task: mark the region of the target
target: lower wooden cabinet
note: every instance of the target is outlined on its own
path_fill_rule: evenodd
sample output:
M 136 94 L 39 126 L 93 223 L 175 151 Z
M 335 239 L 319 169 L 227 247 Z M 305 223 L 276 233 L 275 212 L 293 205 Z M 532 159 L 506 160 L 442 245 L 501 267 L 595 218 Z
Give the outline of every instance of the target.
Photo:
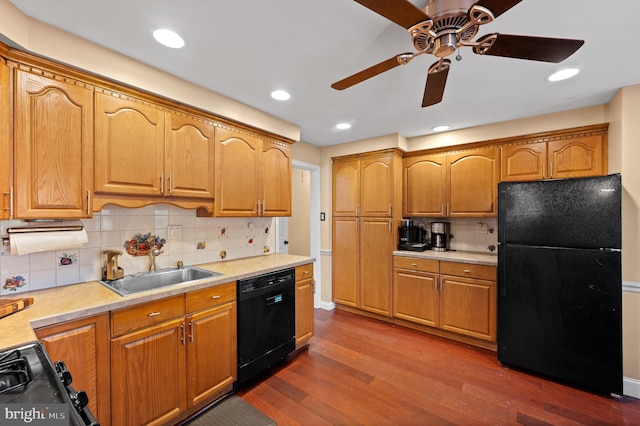
M 110 425 L 110 400 L 109 335 L 109 317 L 106 313 L 101 315 L 70 321 L 36 329 L 35 334 L 42 343 L 53 362 L 60 360 L 64 361 L 72 376 L 74 389 L 86 391 L 89 399 L 89 408 L 101 425 Z
M 169 423 L 189 410 L 199 408 L 230 391 L 237 376 L 235 283 L 228 283 L 189 293 L 185 296 L 176 296 L 121 309 L 112 312 L 112 331 L 128 330 L 111 338 L 111 394 L 112 424 L 117 425 L 159 425 Z M 161 323 L 149 324 L 149 318 L 162 318 Z M 131 330 L 134 323 L 143 324 L 139 329 Z
M 481 340 L 495 342 L 497 331 L 497 296 L 496 267 L 492 266 L 422 259 L 396 257 L 394 259 L 394 317 Z
M 314 333 L 314 304 L 315 282 L 313 276 L 313 263 L 308 264 L 296 267 L 295 312 L 295 325 L 296 349 L 300 348 L 310 340 Z

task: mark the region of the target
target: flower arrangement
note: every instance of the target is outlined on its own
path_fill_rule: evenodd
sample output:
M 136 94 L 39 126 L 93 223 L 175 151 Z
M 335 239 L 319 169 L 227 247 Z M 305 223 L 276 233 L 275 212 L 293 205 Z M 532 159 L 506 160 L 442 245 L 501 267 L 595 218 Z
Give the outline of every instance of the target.
M 161 249 L 167 241 L 165 239 L 150 233 L 143 234 L 137 233 L 130 239 L 124 242 L 124 247 L 127 253 L 132 256 L 144 256 L 148 255 L 152 248 L 156 248 Z

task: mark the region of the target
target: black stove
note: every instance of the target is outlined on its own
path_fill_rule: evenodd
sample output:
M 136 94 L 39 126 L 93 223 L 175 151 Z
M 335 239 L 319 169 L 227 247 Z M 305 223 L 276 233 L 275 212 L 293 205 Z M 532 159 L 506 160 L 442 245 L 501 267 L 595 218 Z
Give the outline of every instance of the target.
M 22 424 L 26 421 L 34 425 L 42 424 L 79 426 L 84 425 L 98 426 L 99 425 L 87 407 L 88 401 L 87 395 L 82 391 L 77 391 L 71 387 L 71 375 L 62 361 L 53 364 L 41 343 L 33 342 L 28 344 L 3 350 L 0 354 L 0 424 Z

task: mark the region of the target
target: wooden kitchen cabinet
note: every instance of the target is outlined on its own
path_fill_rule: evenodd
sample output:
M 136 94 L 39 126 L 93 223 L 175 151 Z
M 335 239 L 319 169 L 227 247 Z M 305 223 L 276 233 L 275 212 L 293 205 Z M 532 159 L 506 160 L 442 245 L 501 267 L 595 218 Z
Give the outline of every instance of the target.
M 11 218 L 12 210 L 12 182 L 11 175 L 13 159 L 12 156 L 11 141 L 11 74 L 10 69 L 3 58 L 0 58 L 0 197 L 0 220 L 6 220 Z
M 48 78 L 21 70 L 15 70 L 14 117 L 14 219 L 55 219 L 92 217 L 91 201 L 94 175 L 93 91 L 91 87 L 75 81 Z
M 314 333 L 314 303 L 315 283 L 313 275 L 313 263 L 299 266 L 295 268 L 296 281 L 295 288 L 295 325 L 296 349 L 302 347 L 310 340 Z
M 332 231 L 332 296 L 335 303 L 356 308 L 359 306 L 360 299 L 359 294 L 359 280 L 360 274 L 359 251 L 360 244 L 358 224 L 359 218 L 353 217 L 334 217 Z
M 457 152 L 434 154 L 422 154 L 404 157 L 404 175 L 403 190 L 404 194 L 403 213 L 408 217 L 497 217 L 497 187 L 500 176 L 500 148 L 489 147 Z
M 496 266 L 481 265 L 426 259 L 408 258 L 396 256 L 394 260 L 394 306 L 393 317 L 452 333 L 444 336 L 449 337 L 457 335 L 494 343 L 497 337 L 497 295 Z M 466 341 L 472 344 L 476 341 Z
M 110 425 L 110 397 L 109 320 L 108 313 L 95 316 L 53 325 L 36 329 L 35 333 L 38 339 L 42 343 L 53 362 L 63 360 L 72 376 L 72 386 L 76 391 L 84 390 L 89 398 L 89 408 L 101 425 Z
M 284 216 L 291 216 L 291 147 L 288 143 L 263 140 L 252 134 L 231 128 L 217 128 L 215 148 L 215 198 L 214 215 L 221 217 Z
M 183 318 L 179 318 L 112 339 L 111 344 L 111 409 L 113 425 L 159 425 L 168 423 L 187 409 L 185 324 Z
M 360 279 L 359 283 L 360 291 L 360 309 L 388 317 L 392 316 L 392 254 L 398 239 L 394 239 L 393 224 L 393 219 L 365 217 L 360 219 Z
M 439 154 L 414 157 L 410 157 L 404 158 L 403 171 L 404 176 L 403 195 L 403 214 L 407 217 L 441 217 L 445 215 L 444 208 L 446 201 L 446 155 Z
M 179 416 L 184 417 L 190 410 L 194 412 L 231 390 L 237 377 L 236 310 L 236 282 L 229 282 L 179 295 L 116 310 L 111 312 L 111 343 L 112 423 L 131 425 L 154 424 L 165 424 Z
M 447 154 L 446 160 L 447 168 L 447 191 L 446 217 L 497 217 L 497 192 L 500 175 L 500 148 L 481 148 L 479 149 Z
M 607 171 L 607 135 L 605 131 L 589 131 L 583 132 L 576 130 L 573 134 L 544 138 L 544 141 L 530 141 L 503 145 L 501 156 L 502 165 L 501 170 L 501 181 L 524 181 L 557 178 L 567 178 L 605 175 Z
M 333 184 L 332 199 L 332 205 L 333 217 L 338 217 L 342 216 L 349 217 L 354 217 L 358 216 L 358 210 L 360 202 L 360 159 L 340 159 L 340 161 L 334 160 L 332 171 L 332 180 Z

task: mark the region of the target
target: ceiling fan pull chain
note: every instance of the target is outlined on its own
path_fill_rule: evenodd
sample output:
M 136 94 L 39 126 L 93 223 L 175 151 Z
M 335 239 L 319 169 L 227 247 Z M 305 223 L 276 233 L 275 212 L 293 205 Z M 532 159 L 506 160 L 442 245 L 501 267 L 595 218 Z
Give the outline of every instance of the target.
M 460 61 L 464 58 L 460 55 L 460 51 L 458 47 L 457 51 L 458 49 L 458 53 L 455 57 L 455 59 L 458 61 Z

